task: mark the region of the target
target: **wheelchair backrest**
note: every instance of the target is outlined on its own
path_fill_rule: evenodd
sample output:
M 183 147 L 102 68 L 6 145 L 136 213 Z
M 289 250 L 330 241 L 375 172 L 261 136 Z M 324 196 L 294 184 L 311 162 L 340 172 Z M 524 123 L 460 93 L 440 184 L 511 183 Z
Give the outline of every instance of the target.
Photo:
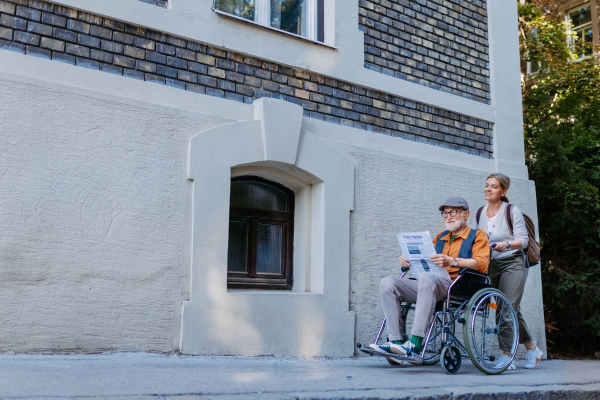
M 450 293 L 452 297 L 458 297 L 468 299 L 474 295 L 478 291 L 484 288 L 491 287 L 489 277 L 485 275 L 474 272 L 466 271 L 458 277 L 456 282 L 451 289 Z

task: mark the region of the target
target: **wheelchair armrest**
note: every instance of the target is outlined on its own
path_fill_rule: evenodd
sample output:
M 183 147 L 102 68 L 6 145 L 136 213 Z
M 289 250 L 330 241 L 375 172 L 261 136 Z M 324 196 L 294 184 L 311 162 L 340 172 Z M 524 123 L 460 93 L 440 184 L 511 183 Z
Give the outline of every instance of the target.
M 462 268 L 458 271 L 458 275 L 461 276 L 467 273 L 476 275 L 481 276 L 487 277 L 489 275 L 486 273 L 481 273 L 475 270 L 468 268 Z

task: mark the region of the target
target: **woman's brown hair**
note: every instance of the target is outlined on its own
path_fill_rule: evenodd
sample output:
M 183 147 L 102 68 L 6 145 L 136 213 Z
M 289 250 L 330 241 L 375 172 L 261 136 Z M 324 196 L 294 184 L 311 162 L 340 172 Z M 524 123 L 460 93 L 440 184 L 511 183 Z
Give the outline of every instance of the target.
M 497 179 L 500 183 L 503 190 L 508 190 L 510 186 L 510 178 L 507 176 L 501 173 L 491 173 L 493 174 L 489 175 L 487 179 L 493 178 Z M 507 203 L 509 203 L 509 199 L 505 196 L 501 196 L 501 201 L 503 201 Z

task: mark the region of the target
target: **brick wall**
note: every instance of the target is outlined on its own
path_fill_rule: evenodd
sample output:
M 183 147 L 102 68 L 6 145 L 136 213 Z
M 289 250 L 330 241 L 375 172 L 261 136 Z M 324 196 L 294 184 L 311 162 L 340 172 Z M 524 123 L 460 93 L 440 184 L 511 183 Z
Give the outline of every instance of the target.
M 38 0 L 0 0 L 0 48 L 154 83 L 202 94 L 250 103 L 256 98 L 268 97 L 281 99 L 303 106 L 305 116 L 347 126 L 452 149 L 484 157 L 492 157 L 492 127 L 490 123 L 335 79 L 244 55 L 100 16 Z
M 489 58 L 487 28 L 487 9 L 486 2 L 482 0 L 359 0 L 359 27 L 365 34 L 365 67 L 395 77 L 490 105 L 489 68 Z

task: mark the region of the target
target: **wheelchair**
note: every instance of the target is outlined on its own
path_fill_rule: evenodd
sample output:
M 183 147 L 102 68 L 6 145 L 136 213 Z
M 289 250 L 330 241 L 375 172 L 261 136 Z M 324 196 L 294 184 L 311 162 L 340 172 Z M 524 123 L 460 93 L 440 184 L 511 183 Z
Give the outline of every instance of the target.
M 373 356 L 381 356 L 386 358 L 390 364 L 396 365 L 392 359 L 418 365 L 433 365 L 440 362 L 444 371 L 449 374 L 458 373 L 463 359 L 468 357 L 479 370 L 488 375 L 495 375 L 504 372 L 512 363 L 518 348 L 519 340 L 517 315 L 510 302 L 502 292 L 491 287 L 488 276 L 463 267 L 457 277 L 449 286 L 446 298 L 436 303 L 435 311 L 424 339 L 421 352 L 404 355 L 389 353 L 385 354 L 357 343 L 357 347 L 362 351 Z M 404 341 L 409 339 L 414 318 L 415 306 L 410 303 L 403 303 L 401 307 L 402 323 L 401 329 Z M 373 344 L 378 344 L 386 322 L 384 317 Z M 463 325 L 462 342 L 455 333 L 456 324 Z M 498 366 L 498 361 L 504 350 L 509 353 L 508 360 Z M 409 268 L 402 267 L 402 279 L 406 274 Z

